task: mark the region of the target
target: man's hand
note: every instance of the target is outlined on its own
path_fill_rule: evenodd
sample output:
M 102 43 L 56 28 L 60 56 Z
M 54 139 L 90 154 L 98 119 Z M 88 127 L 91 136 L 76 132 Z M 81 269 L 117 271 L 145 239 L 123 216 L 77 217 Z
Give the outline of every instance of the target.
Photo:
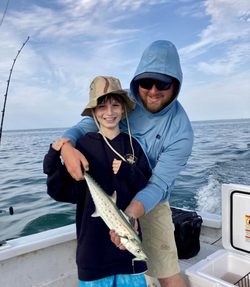
M 64 143 L 61 149 L 61 155 L 63 159 L 65 165 L 68 171 L 73 178 L 78 181 L 84 179 L 84 177 L 82 171 L 82 165 L 85 170 L 89 170 L 89 164 L 87 160 L 83 154 L 81 152 L 74 148 L 72 143 L 71 142 L 68 142 Z
M 70 142 L 70 139 L 68 138 L 60 138 L 52 144 L 52 148 L 57 151 L 60 151 L 62 147 L 66 142 Z
M 124 212 L 124 213 L 130 217 L 134 217 L 136 219 L 138 218 L 145 213 L 145 209 L 143 204 L 140 202 L 136 200 L 135 200 L 131 202 Z M 110 230 L 109 235 L 110 233 L 111 241 L 121 250 L 125 250 L 126 248 L 122 245 L 121 244 L 120 238 L 117 234 L 116 236 L 115 230 Z M 139 221 L 135 220 L 135 226 L 134 228 L 138 235 L 138 222 Z
M 145 210 L 144 206 L 140 201 L 136 200 L 132 200 L 131 202 L 125 210 L 124 213 L 130 217 L 135 217 L 133 218 L 137 219 L 143 215 L 144 213 L 145 215 Z

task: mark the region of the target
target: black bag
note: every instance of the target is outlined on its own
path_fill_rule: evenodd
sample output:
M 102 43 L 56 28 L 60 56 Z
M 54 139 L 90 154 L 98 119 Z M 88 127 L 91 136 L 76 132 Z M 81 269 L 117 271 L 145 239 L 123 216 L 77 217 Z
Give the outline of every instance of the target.
M 199 240 L 202 222 L 203 222 L 201 217 L 197 215 L 197 213 L 193 211 L 187 211 L 180 209 L 175 208 L 171 208 L 172 212 L 172 218 L 175 228 L 174 234 L 178 253 L 178 259 L 188 259 L 197 255 L 200 250 L 200 240 Z

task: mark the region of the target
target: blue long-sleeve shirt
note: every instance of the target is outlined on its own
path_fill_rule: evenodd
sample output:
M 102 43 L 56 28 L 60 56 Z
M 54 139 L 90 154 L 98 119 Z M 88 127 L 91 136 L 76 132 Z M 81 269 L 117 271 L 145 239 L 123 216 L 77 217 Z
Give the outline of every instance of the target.
M 135 74 L 130 86 L 130 92 L 131 98 L 137 102 L 135 110 L 128 116 L 132 136 L 138 140 L 148 158 L 152 171 L 152 175 L 149 180 L 147 186 L 136 195 L 133 199 L 139 201 L 144 205 L 146 214 L 157 204 L 169 200 L 170 194 L 174 186 L 175 180 L 178 175 L 185 166 L 192 150 L 193 142 L 193 131 L 187 115 L 180 103 L 177 99 L 181 88 L 182 80 L 182 73 L 180 65 L 179 58 L 176 48 L 171 42 L 160 40 L 151 44 L 144 52 Z M 138 83 L 134 79 L 138 75 L 146 72 L 154 72 L 168 75 L 175 78 L 179 82 L 179 87 L 176 92 L 175 99 L 164 109 L 157 113 L 152 113 L 145 109 L 140 99 L 138 88 Z M 73 144 L 79 138 L 89 131 L 97 131 L 97 128 L 92 118 L 84 117 L 79 123 L 64 133 L 63 137 L 69 137 Z M 120 130 L 127 133 L 127 126 L 124 119 L 120 124 Z

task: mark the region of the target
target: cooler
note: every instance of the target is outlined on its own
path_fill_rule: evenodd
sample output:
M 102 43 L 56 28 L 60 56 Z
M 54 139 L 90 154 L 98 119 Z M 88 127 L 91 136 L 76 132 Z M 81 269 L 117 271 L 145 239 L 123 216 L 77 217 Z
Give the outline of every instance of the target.
M 200 261 L 196 264 L 185 270 L 190 283 L 190 287 L 230 287 L 228 286 L 250 287 L 250 186 L 224 184 L 222 187 L 222 244 L 224 249 L 219 250 L 209 256 L 205 259 Z

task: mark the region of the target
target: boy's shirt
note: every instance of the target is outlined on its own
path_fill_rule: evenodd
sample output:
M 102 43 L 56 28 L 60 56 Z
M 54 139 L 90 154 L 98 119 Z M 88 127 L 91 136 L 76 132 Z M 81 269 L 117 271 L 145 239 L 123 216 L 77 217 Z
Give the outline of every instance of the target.
M 111 242 L 109 234 L 109 229 L 100 217 L 96 218 L 91 217 L 95 210 L 95 207 L 90 193 L 86 184 L 85 180 L 77 182 L 69 175 L 64 165 L 61 164 L 60 153 L 50 148 L 50 149 L 44 160 L 44 171 L 48 176 L 47 182 L 49 195 L 56 200 L 61 201 L 75 203 L 77 204 L 76 222 L 78 243 L 77 252 L 77 262 L 79 279 L 83 281 L 90 281 L 117 274 L 133 274 L 132 259 L 134 256 L 127 251 L 121 251 Z M 107 145 L 100 134 L 96 133 L 89 133 L 78 141 L 76 146 L 85 156 L 89 162 L 89 173 L 106 192 L 111 196 L 116 189 L 117 195 L 117 207 L 124 211 L 133 197 L 139 190 L 145 186 L 150 175 L 149 166 L 146 158 L 139 144 L 133 138 L 133 143 L 137 164 L 132 165 L 123 161 L 117 175 L 113 175 L 112 164 L 114 158 L 119 159 L 113 151 Z M 125 156 L 131 153 L 131 149 L 128 135 L 121 133 L 116 138 L 109 142 L 121 155 Z M 145 262 L 135 262 L 135 270 L 137 274 L 146 271 L 146 266 Z

